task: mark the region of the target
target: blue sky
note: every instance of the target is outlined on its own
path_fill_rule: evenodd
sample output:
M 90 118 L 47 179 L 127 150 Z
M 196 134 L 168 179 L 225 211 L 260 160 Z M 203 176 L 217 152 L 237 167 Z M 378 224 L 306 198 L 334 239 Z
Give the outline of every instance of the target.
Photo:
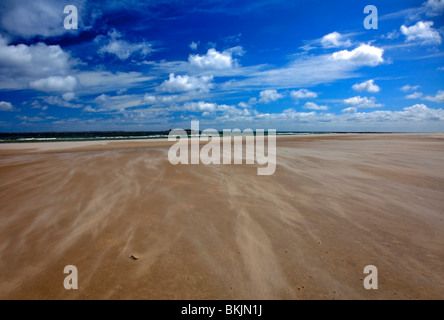
M 274 1 L 266 0 L 244 1 L 165 1 L 3 0 L 0 4 L 0 132 L 12 131 L 159 130 L 174 128 L 189 128 L 191 120 L 200 120 L 201 128 L 231 129 L 241 128 L 314 131 L 444 131 L 444 0 L 395 1 Z M 76 5 L 79 15 L 78 30 L 66 30 L 63 23 L 66 16 L 63 12 L 65 5 Z M 373 4 L 378 10 L 378 29 L 364 29 L 364 8 Z

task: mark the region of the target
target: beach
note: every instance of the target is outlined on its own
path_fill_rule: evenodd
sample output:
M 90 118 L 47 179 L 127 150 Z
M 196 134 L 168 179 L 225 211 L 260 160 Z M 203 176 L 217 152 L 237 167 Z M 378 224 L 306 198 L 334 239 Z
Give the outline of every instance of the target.
M 257 165 L 171 165 L 168 160 L 168 150 L 172 143 L 165 140 L 109 141 L 0 144 L 0 299 L 297 299 L 444 299 L 444 134 L 333 134 L 277 137 L 277 170 L 270 176 L 257 176 Z M 364 269 L 369 264 L 378 269 L 378 290 L 366 290 L 363 285 Z M 66 275 L 62 272 L 67 264 L 78 268 L 78 290 L 66 290 L 63 285 Z

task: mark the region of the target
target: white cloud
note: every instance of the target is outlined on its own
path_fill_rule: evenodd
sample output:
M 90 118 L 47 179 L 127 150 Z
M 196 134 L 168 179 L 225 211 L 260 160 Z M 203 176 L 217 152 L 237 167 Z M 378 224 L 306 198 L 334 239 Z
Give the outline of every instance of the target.
M 15 111 L 15 108 L 14 107 L 10 102 L 0 101 L 0 111 Z
M 332 113 L 298 112 L 293 109 L 288 109 L 278 114 L 269 113 L 256 115 L 254 120 L 259 121 L 266 121 L 264 125 L 269 128 L 275 127 L 286 128 L 281 130 L 292 130 L 296 122 L 301 130 L 312 130 L 377 131 L 414 131 L 442 131 L 442 127 L 444 123 L 444 109 L 432 109 L 423 104 L 417 104 L 398 111 L 377 110 L 369 112 L 358 112 L 358 108 L 354 107 L 350 107 L 342 110 L 342 114 L 337 115 Z
M 258 101 L 256 97 L 253 97 L 249 99 L 248 104 L 251 105 L 255 105 L 259 102 Z
M 417 121 L 432 120 L 444 120 L 444 110 L 442 109 L 432 109 L 423 104 L 417 104 L 410 107 L 405 108 L 402 110 L 405 110 L 399 114 L 406 119 L 410 119 L 409 118 L 413 119 Z
M 210 103 L 199 101 L 201 102 L 193 102 L 187 103 L 184 105 L 184 109 L 188 111 L 197 112 L 207 112 L 212 113 L 216 111 L 218 107 L 219 106 L 215 103 Z
M 241 119 L 246 119 L 246 117 L 250 117 L 256 113 L 255 111 L 251 111 L 245 108 L 238 108 L 234 106 L 230 105 L 213 103 L 204 102 L 203 100 L 198 102 L 190 102 L 186 103 L 181 107 L 173 110 L 195 112 L 199 112 L 206 116 L 213 115 L 217 114 L 216 121 L 227 121 L 232 122 Z
M 39 36 L 47 37 L 58 36 L 68 32 L 76 32 L 72 30 L 66 30 L 63 26 L 63 21 L 66 16 L 63 12 L 64 7 L 68 2 L 56 0 L 41 0 L 37 1 L 19 0 L 2 0 L 0 4 L 0 15 L 1 26 L 9 33 L 13 35 L 28 38 Z M 69 4 L 75 5 L 79 10 L 80 15 L 85 2 L 84 0 L 70 0 Z
M 418 90 L 420 87 L 419 85 L 413 86 L 410 85 L 406 85 L 402 87 L 401 90 L 401 91 L 406 92 Z
M 55 76 L 37 80 L 30 82 L 30 87 L 33 89 L 46 92 L 66 92 L 73 91 L 76 87 L 78 82 L 76 78 L 72 76 L 63 77 L 59 76 Z
M 233 55 L 237 55 L 239 56 L 243 54 L 243 50 L 242 47 L 234 47 L 227 50 L 220 52 L 213 48 L 209 49 L 206 55 L 190 55 L 189 60 L 190 64 L 199 68 L 206 69 L 215 69 L 217 70 L 230 69 L 237 66 L 238 64 L 237 60 L 233 58 Z
M 112 73 L 108 71 L 83 71 L 76 74 L 76 76 L 79 80 L 81 85 L 76 92 L 78 94 L 99 94 L 103 92 L 118 91 L 124 88 L 133 88 L 139 86 L 143 83 L 148 83 L 156 78 L 149 76 L 145 76 L 140 72 L 120 72 Z
M 353 121 L 356 123 L 374 123 L 375 127 L 379 123 L 385 122 L 394 125 L 397 123 L 406 123 L 403 130 L 410 131 L 412 127 L 421 123 L 421 122 L 430 123 L 438 122 L 439 127 L 439 122 L 444 120 L 444 109 L 432 109 L 423 104 L 417 104 L 410 107 L 406 107 L 401 111 L 379 111 L 356 113 L 351 114 L 344 120 Z M 422 128 L 428 128 L 426 126 Z
M 296 100 L 298 99 L 317 98 L 318 96 L 318 94 L 309 90 L 305 89 L 301 89 L 297 91 L 292 91 L 290 92 L 290 96 Z
M 305 44 L 301 47 L 299 47 L 303 50 L 308 51 L 315 49 L 322 48 L 327 49 L 343 47 L 349 47 L 353 45 L 353 42 L 349 38 L 354 36 L 357 34 L 355 33 L 342 34 L 335 31 L 326 35 L 319 39 L 304 41 Z
M 403 17 L 408 21 L 417 21 L 424 18 L 424 16 L 431 17 L 436 17 L 441 15 L 444 11 L 444 0 L 428 0 L 419 7 L 412 8 L 408 8 L 392 13 L 386 14 L 380 17 L 380 21 L 381 20 L 391 19 Z
M 384 38 L 382 39 L 386 39 L 393 40 L 399 38 L 400 35 L 398 31 L 396 30 L 391 31 L 393 32 L 388 32 L 388 33 L 380 37 Z
M 23 89 L 28 88 L 30 82 L 54 76 L 65 76 L 70 73 L 70 68 L 74 63 L 71 59 L 69 54 L 65 52 L 57 45 L 51 46 L 41 43 L 29 46 L 24 44 L 12 45 L 8 45 L 7 41 L 0 35 L 0 89 Z
M 62 96 L 65 101 L 70 101 L 74 99 L 75 97 L 75 93 L 71 92 L 68 92 L 62 95 Z
M 48 109 L 48 106 L 40 104 L 41 103 L 37 100 L 34 100 L 31 104 L 31 108 L 34 109 L 38 109 L 44 111 Z
M 320 106 L 313 102 L 308 102 L 302 107 L 305 109 L 313 110 L 318 111 L 324 111 L 328 110 L 328 106 Z
M 383 54 L 384 50 L 380 48 L 364 44 L 363 44 L 356 48 L 351 51 L 347 50 L 343 50 L 338 52 L 336 52 L 331 55 L 331 59 L 337 61 L 344 61 L 352 64 L 356 66 L 376 66 L 384 62 L 383 58 Z
M 429 0 L 423 4 L 423 7 L 425 7 L 426 13 L 426 15 L 431 17 L 436 16 L 438 16 L 444 12 L 444 0 Z
M 277 89 L 288 89 L 298 87 L 303 87 L 312 86 L 325 83 L 331 83 L 338 80 L 352 78 L 358 76 L 354 71 L 365 66 L 375 66 L 383 62 L 382 56 L 383 50 L 375 47 L 370 47 L 369 52 L 360 52 L 367 50 L 361 48 L 358 53 L 356 50 L 351 51 L 345 51 L 340 54 L 308 55 L 303 55 L 295 56 L 293 60 L 287 65 L 277 68 L 270 68 L 270 66 L 258 66 L 251 72 L 242 68 L 238 68 L 246 78 L 237 80 L 226 84 L 225 87 L 228 90 L 243 88 L 273 87 Z M 260 67 L 267 70 L 256 70 Z M 345 52 L 349 52 L 348 56 Z
M 157 96 L 147 93 L 146 93 L 142 100 L 143 105 L 144 104 L 151 105 L 169 105 L 173 103 L 176 103 L 188 100 L 192 98 L 182 94 L 180 95 L 175 95 Z
M 110 98 L 110 96 L 105 94 L 102 94 L 100 95 L 94 99 L 96 102 L 103 103 L 107 102 Z
M 89 113 L 93 113 L 98 112 L 98 110 L 93 108 L 89 105 L 87 106 L 84 108 L 83 107 L 83 112 Z
M 266 64 L 243 67 L 238 64 L 228 52 L 234 52 L 241 53 L 241 47 L 236 47 L 220 53 L 213 49 L 209 49 L 213 54 L 201 56 L 197 55 L 191 55 L 188 62 L 183 61 L 143 62 L 151 67 L 153 74 L 187 74 L 195 76 L 210 75 L 217 77 L 237 77 L 220 85 L 222 89 L 227 91 L 256 90 L 263 88 L 286 89 L 291 89 L 299 87 L 307 87 L 325 83 L 331 83 L 337 80 L 353 78 L 359 76 L 355 71 L 360 68 L 367 66 L 375 66 L 383 62 L 383 49 L 372 46 L 363 45 L 351 51 L 336 52 L 336 54 L 308 55 L 294 55 L 291 61 L 287 64 L 277 68 Z
M 351 41 L 347 39 L 348 40 L 343 40 L 344 36 L 337 32 L 333 32 L 331 33 L 326 35 L 321 39 L 321 43 L 324 48 L 345 47 L 351 46 Z
M 48 104 L 53 105 L 60 107 L 71 108 L 82 108 L 83 106 L 84 105 L 70 103 L 70 102 L 65 100 L 60 97 L 56 96 L 48 96 L 43 98 L 43 101 Z
M 442 40 L 440 35 L 438 31 L 431 27 L 435 24 L 431 21 L 420 21 L 411 27 L 407 27 L 403 24 L 400 29 L 402 34 L 406 36 L 406 42 L 413 42 L 418 43 L 424 45 L 428 45 L 441 44 Z
M 367 81 L 353 85 L 352 88 L 356 91 L 361 92 L 366 91 L 370 93 L 376 93 L 380 91 L 381 90 L 379 86 L 374 83 L 374 80 L 369 80 Z
M 102 94 L 97 97 L 94 100 L 95 103 L 101 107 L 98 109 L 94 109 L 94 112 L 107 112 L 105 113 L 113 112 L 122 113 L 126 111 L 126 109 L 134 107 L 138 107 L 143 105 L 144 96 L 139 94 L 137 95 L 122 95 L 110 96 L 106 94 Z M 90 113 L 92 111 L 88 109 Z
M 148 55 L 154 51 L 152 44 L 147 42 L 135 43 L 130 43 L 126 41 L 121 39 L 123 37 L 121 33 L 115 30 L 113 30 L 108 33 L 109 38 L 108 43 L 100 48 L 98 52 L 101 54 L 105 54 L 106 53 L 114 55 L 121 60 L 126 60 L 132 56 L 136 55 L 136 54 L 144 58 Z M 102 42 L 104 37 L 100 36 L 95 40 L 98 42 Z
M 147 104 L 150 105 L 154 104 L 158 101 L 157 100 L 156 96 L 149 94 L 145 94 L 143 99 L 142 102 Z
M 444 90 L 439 90 L 435 96 L 427 96 L 423 99 L 430 101 L 437 102 L 444 102 Z
M 374 97 L 369 98 L 357 96 L 347 99 L 344 100 L 344 104 L 350 106 L 357 108 L 378 108 L 384 106 L 381 104 L 377 104 Z
M 277 90 L 272 90 L 268 89 L 268 90 L 261 91 L 259 96 L 260 96 L 259 102 L 261 103 L 265 103 L 266 104 L 280 99 L 283 98 L 283 95 L 277 92 Z
M 177 76 L 173 73 L 171 73 L 168 80 L 166 80 L 159 86 L 158 90 L 172 93 L 176 92 L 180 92 L 197 90 L 203 92 L 207 92 L 215 85 L 211 82 L 213 81 L 213 76 L 208 76 L 196 77 L 185 75 L 184 76 L 178 75 Z
M 17 115 L 16 118 L 24 122 L 40 122 L 46 120 L 46 118 L 38 117 L 39 116 L 34 117 L 30 117 L 21 115 Z
M 248 104 L 244 102 L 240 102 L 238 105 L 239 107 L 244 108 L 249 108 L 252 107 Z
M 419 92 L 414 92 L 411 94 L 406 96 L 405 98 L 408 99 L 418 99 L 422 97 L 423 95 L 423 93 Z
M 189 46 L 191 50 L 196 51 L 198 49 L 199 43 L 200 42 L 196 42 L 192 41 Z
M 355 107 L 349 107 L 344 109 L 343 108 L 342 113 L 356 113 L 358 109 Z

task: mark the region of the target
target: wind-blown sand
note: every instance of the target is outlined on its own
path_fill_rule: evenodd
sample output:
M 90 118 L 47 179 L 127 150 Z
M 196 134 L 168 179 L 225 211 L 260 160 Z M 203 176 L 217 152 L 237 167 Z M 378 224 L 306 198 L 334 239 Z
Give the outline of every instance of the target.
M 137 141 L 0 145 L 0 299 L 444 299 L 444 134 L 414 135 L 333 135 L 286 137 L 278 139 L 276 174 L 258 177 L 255 165 L 170 165 L 167 156 L 169 143 L 164 141 Z M 379 272 L 379 290 L 365 290 L 363 269 L 366 265 L 375 265 Z M 65 265 L 75 265 L 79 272 L 79 290 L 64 290 Z

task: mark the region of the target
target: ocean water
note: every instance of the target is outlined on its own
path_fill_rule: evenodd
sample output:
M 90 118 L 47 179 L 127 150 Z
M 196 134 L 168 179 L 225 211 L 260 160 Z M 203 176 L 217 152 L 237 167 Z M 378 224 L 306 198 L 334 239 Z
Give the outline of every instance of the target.
M 0 133 L 0 143 L 19 143 L 42 142 L 78 141 L 89 141 L 112 140 L 129 140 L 152 139 L 157 139 L 168 138 L 169 131 L 141 132 L 119 132 L 113 131 L 111 132 L 50 132 L 28 133 Z M 341 133 L 339 132 L 313 132 L 285 131 L 279 131 L 275 134 L 279 136 L 286 135 L 304 135 Z M 222 130 L 218 134 L 223 135 Z M 190 133 L 188 130 L 188 134 L 190 137 Z

